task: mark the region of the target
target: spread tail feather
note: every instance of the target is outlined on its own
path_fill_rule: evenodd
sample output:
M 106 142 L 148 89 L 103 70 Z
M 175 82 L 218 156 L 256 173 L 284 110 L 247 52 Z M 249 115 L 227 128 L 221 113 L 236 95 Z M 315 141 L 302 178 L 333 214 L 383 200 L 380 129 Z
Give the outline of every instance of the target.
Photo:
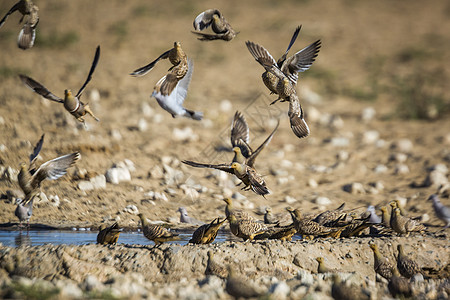
M 186 112 L 184 116 L 195 120 L 202 120 L 203 116 L 203 112 L 198 112 L 186 109 Z

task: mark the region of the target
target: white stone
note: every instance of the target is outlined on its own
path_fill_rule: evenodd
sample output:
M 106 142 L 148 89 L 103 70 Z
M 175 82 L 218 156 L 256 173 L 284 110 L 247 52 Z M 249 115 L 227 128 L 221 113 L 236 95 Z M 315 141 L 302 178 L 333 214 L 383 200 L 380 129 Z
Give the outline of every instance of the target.
M 365 190 L 363 184 L 357 182 L 353 182 L 355 183 L 348 184 L 343 187 L 344 191 L 348 192 L 352 194 L 365 194 Z
M 141 111 L 144 116 L 149 117 L 153 116 L 154 112 L 153 108 L 152 108 L 148 102 L 142 102 L 141 105 Z
M 341 152 L 340 150 L 336 156 L 337 160 L 342 161 L 346 161 L 348 160 L 350 156 L 348 152 L 343 150 L 341 150 Z
M 344 122 L 342 118 L 338 115 L 332 115 L 329 120 L 328 126 L 333 129 L 338 129 L 343 128 L 344 124 Z
M 60 203 L 60 200 L 58 195 L 50 195 L 48 198 L 51 204 L 56 207 L 59 207 Z
M 322 97 L 317 93 L 313 91 L 310 87 L 306 85 L 302 85 L 302 88 L 300 89 L 301 99 L 302 99 L 309 103 L 314 104 L 320 104 L 322 101 Z
M 231 197 L 232 198 L 238 201 L 242 201 L 246 199 L 247 199 L 247 197 L 238 192 L 234 192 Z
M 380 174 L 385 173 L 388 171 L 388 167 L 382 164 L 380 164 L 376 166 L 373 171 L 376 173 Z
M 113 139 L 117 141 L 118 141 L 122 140 L 122 136 L 119 130 L 117 129 L 111 129 L 109 133 L 109 134 L 111 137 Z
M 231 102 L 229 100 L 225 99 L 220 102 L 219 107 L 220 111 L 224 112 L 228 112 L 232 110 L 233 106 Z
M 138 208 L 134 205 L 130 205 L 126 206 L 123 210 L 125 212 L 130 214 L 137 215 L 139 212 Z
M 152 121 L 152 122 L 158 124 L 163 122 L 164 120 L 164 116 L 161 114 L 157 113 L 153 116 Z
M 313 123 L 318 122 L 321 118 L 321 114 L 319 110 L 312 106 L 308 106 L 310 107 L 306 108 L 308 121 L 309 122 Z
M 80 181 L 77 186 L 78 186 L 79 189 L 83 191 L 87 191 L 94 190 L 94 188 L 93 184 L 89 181 Z
M 368 122 L 372 120 L 375 117 L 376 113 L 375 109 L 372 107 L 367 107 L 363 109 L 361 113 L 361 118 L 364 122 Z
M 130 172 L 127 168 L 123 167 L 114 167 L 107 170 L 105 175 L 107 183 L 108 182 L 114 184 L 118 184 L 121 182 L 127 181 L 131 181 L 131 176 Z
M 7 149 L 6 145 L 2 144 L 0 144 L 0 152 L 3 152 L 7 151 L 8 147 Z
M 0 117 L 0 125 L 4 125 L 5 124 L 5 120 L 1 115 Z
M 312 188 L 317 188 L 318 186 L 318 184 L 316 180 L 312 178 L 309 178 L 308 180 L 308 184 L 307 182 L 308 186 L 310 186 Z
M 298 201 L 293 197 L 289 196 L 285 196 L 284 201 L 289 204 L 293 204 L 294 203 Z
M 430 172 L 432 171 L 436 171 L 441 173 L 443 174 L 447 174 L 449 170 L 448 171 L 448 167 L 444 164 L 436 164 L 438 165 L 434 165 L 429 168 L 428 168 Z
M 394 172 L 397 176 L 398 175 L 408 174 L 410 171 L 408 166 L 404 164 L 397 164 L 395 167 Z
M 101 97 L 100 93 L 98 89 L 93 88 L 93 89 L 90 90 L 89 97 L 92 102 L 96 102 L 100 101 Z
M 186 127 L 182 129 L 176 128 L 174 128 L 172 134 L 175 141 L 188 141 L 192 142 L 193 141 L 197 141 L 199 138 L 200 137 L 196 134 L 194 132 L 190 127 Z
M 140 118 L 138 122 L 137 127 L 140 132 L 144 132 L 148 129 L 148 125 L 146 120 L 142 118 Z
M 413 147 L 413 143 L 409 139 L 403 138 L 404 139 L 400 139 L 392 143 L 391 148 L 396 150 L 400 152 L 406 153 L 410 153 L 412 151 Z
M 100 174 L 90 179 L 90 181 L 93 185 L 94 189 L 101 189 L 106 188 L 106 177 L 104 175 Z
M 366 144 L 373 144 L 379 139 L 380 135 L 378 131 L 374 130 L 372 130 L 364 132 L 362 139 L 363 143 Z
M 404 153 L 394 153 L 390 155 L 389 160 L 390 161 L 399 162 L 397 163 L 402 163 L 406 162 L 408 156 Z
M 447 176 L 441 172 L 437 170 L 434 170 L 429 173 L 426 178 L 424 184 L 427 187 L 434 186 L 436 187 L 443 186 L 447 185 L 448 181 Z
M 270 287 L 269 291 L 275 299 L 286 299 L 289 293 L 290 293 L 290 289 L 286 282 L 285 281 L 281 281 L 277 283 L 276 283 Z
M 348 147 L 350 143 L 350 140 L 348 138 L 344 137 L 334 137 L 328 140 L 328 141 L 332 146 L 337 147 Z
M 322 196 L 315 198 L 315 202 L 316 204 L 326 206 L 331 204 L 332 203 L 330 199 L 326 197 Z

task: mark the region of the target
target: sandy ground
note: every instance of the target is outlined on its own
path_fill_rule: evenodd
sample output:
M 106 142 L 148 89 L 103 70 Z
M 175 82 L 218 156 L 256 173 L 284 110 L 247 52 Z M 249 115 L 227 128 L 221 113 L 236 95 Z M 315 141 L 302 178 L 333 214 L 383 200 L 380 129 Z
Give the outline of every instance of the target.
M 449 93 L 445 88 L 450 75 L 448 30 L 450 26 L 450 6 L 444 1 L 433 0 L 426 3 L 401 1 L 226 1 L 183 1 L 170 4 L 166 1 L 64 1 L 38 1 L 41 19 L 34 49 L 22 51 L 16 47 L 19 15 L 12 15 L 0 30 L 0 145 L 0 167 L 18 169 L 20 162 L 25 162 L 42 133 L 46 135 L 39 163 L 67 153 L 79 150 L 83 158 L 60 180 L 43 182 L 42 190 L 51 201 L 36 203 L 31 222 L 56 226 L 97 227 L 101 221 L 119 220 L 122 226 L 139 227 L 138 216 L 123 210 L 128 206 L 134 206 L 152 220 L 163 220 L 177 226 L 177 208 L 184 205 L 192 216 L 205 222 L 224 214 L 222 198 L 240 192 L 234 202 L 259 218 L 266 205 L 281 213 L 286 206 L 299 207 L 308 212 L 317 212 L 336 207 L 344 201 L 349 208 L 384 205 L 399 198 L 411 215 L 424 216 L 433 232 L 442 224 L 434 215 L 428 195 L 440 191 L 443 204 L 449 205 L 448 189 L 438 187 L 448 181 L 448 166 L 450 159 Z M 301 74 L 297 87 L 311 132 L 307 139 L 297 139 L 289 127 L 286 104 L 267 105 L 276 98 L 269 94 L 260 78 L 263 68 L 257 64 L 246 49 L 244 42 L 250 40 L 263 45 L 277 58 L 282 55 L 295 28 L 302 23 L 303 27 L 292 53 L 321 38 L 323 45 L 316 61 L 308 72 Z M 215 150 L 229 147 L 229 126 L 236 110 L 243 111 L 251 129 L 251 144 L 254 148 L 266 138 L 280 117 L 281 124 L 270 145 L 259 156 L 256 166 L 265 179 L 272 193 L 265 198 L 237 189 L 231 176 L 223 177 L 214 172 L 191 168 L 180 163 L 184 158 L 206 162 L 229 162 L 232 153 Z M 132 78 L 128 74 L 172 47 L 174 41 L 179 41 L 188 56 L 194 60 L 195 69 L 185 106 L 205 113 L 203 122 L 171 117 L 150 96 L 154 85 L 165 73 L 170 64 L 163 60 L 144 78 Z M 100 63 L 82 99 L 90 103 L 100 122 L 87 118 L 88 131 L 79 124 L 59 105 L 42 98 L 23 86 L 16 74 L 23 73 L 41 82 L 56 95 L 62 96 L 65 88 L 78 90 L 87 75 L 97 44 L 101 46 Z M 203 10 L 211 7 L 219 7 L 239 34 L 232 42 L 199 42 L 191 32 L 193 18 Z M 126 159 L 134 163 L 130 181 L 87 191 L 80 189 L 80 182 L 106 173 L 109 168 Z M 2 174 L 0 182 L 1 202 L 0 223 L 18 222 L 14 214 L 15 205 L 6 196 L 6 191 L 19 189 L 17 182 Z M 431 173 L 431 167 L 442 170 L 440 178 L 418 188 Z M 350 194 L 343 186 L 359 182 L 363 186 Z M 1 15 L 12 6 L 13 1 L 1 1 Z M 370 107 L 376 115 L 362 120 Z M 153 196 L 152 192 L 163 193 L 168 201 Z M 414 110 L 419 111 L 425 118 L 415 118 Z M 187 130 L 187 134 L 177 135 L 178 130 Z

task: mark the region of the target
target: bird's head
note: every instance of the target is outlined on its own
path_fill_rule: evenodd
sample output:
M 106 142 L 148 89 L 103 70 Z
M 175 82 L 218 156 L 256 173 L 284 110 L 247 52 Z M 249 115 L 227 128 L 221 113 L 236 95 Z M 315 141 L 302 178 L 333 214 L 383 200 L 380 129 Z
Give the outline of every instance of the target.
M 19 164 L 21 170 L 24 171 L 26 171 L 27 167 L 27 164 L 23 162 L 21 164 L 20 162 L 20 166 Z
M 397 247 L 397 249 L 399 253 L 403 253 L 403 246 L 400 244 L 398 244 Z
M 266 207 L 265 211 L 266 209 L 266 213 L 271 213 L 272 209 L 270 207 Z
M 72 97 L 72 91 L 69 89 L 67 89 L 63 92 L 65 93 L 65 97 Z
M 386 206 L 382 206 L 380 209 L 383 213 L 387 213 L 387 207 Z
M 397 208 L 397 203 L 395 201 L 391 201 L 389 204 L 393 209 Z
M 378 248 L 376 244 L 374 243 L 370 243 L 369 245 L 370 247 L 374 252 L 378 250 Z
M 324 258 L 322 257 L 317 257 L 316 260 L 317 262 L 322 263 L 324 262 Z
M 220 18 L 219 17 L 217 14 L 214 14 L 212 17 L 214 21 L 217 21 L 215 22 L 219 21 Z
M 181 48 L 181 43 L 177 41 L 175 42 L 174 43 L 174 48 L 178 49 Z
M 208 258 L 210 258 L 210 260 L 213 256 L 213 252 L 214 251 L 210 250 L 207 252 Z
M 427 201 L 431 201 L 435 202 L 436 200 L 436 202 L 440 200 L 439 199 L 437 195 L 435 194 L 431 194 L 433 195 L 430 195 L 428 199 L 427 200 Z
M 232 200 L 229 198 L 224 198 L 223 200 L 227 205 L 231 205 L 232 204 Z
M 232 162 L 231 168 L 234 169 L 239 169 L 240 168 L 240 164 L 236 162 L 234 162 L 233 164 Z

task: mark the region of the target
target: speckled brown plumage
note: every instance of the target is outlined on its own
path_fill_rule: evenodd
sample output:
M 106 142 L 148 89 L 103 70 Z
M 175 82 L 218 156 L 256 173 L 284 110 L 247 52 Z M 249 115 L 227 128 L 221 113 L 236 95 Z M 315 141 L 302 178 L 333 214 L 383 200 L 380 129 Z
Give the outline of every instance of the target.
M 421 273 L 421 270 L 418 264 L 413 260 L 406 256 L 404 252 L 403 245 L 399 244 L 397 247 L 398 252 L 397 261 L 397 267 L 399 271 L 404 277 L 409 278 L 413 277 L 416 273 Z
M 178 234 L 172 232 L 158 225 L 149 224 L 147 220 L 143 215 L 142 213 L 138 214 L 138 215 L 141 221 L 143 233 L 146 238 L 152 241 L 157 245 L 158 245 L 164 242 L 178 240 L 180 239 L 178 235 Z
M 412 286 L 409 280 L 405 278 L 400 276 L 400 274 L 396 268 L 392 268 L 392 276 L 389 280 L 388 287 L 388 289 L 391 295 L 396 298 L 404 298 L 404 297 L 408 298 L 412 296 L 413 295 L 413 291 Z
M 80 89 L 75 96 L 70 89 L 66 89 L 64 93 L 64 99 L 59 97 L 55 95 L 40 83 L 29 77 L 21 74 L 19 76 L 22 82 L 36 93 L 49 100 L 63 104 L 65 109 L 72 115 L 80 122 L 84 124 L 85 123 L 84 116 L 87 114 L 91 115 L 96 121 L 100 120 L 95 116 L 90 108 L 89 104 L 85 104 L 80 100 L 83 93 L 87 85 L 91 80 L 94 72 L 98 63 L 100 56 L 100 45 L 96 49 L 95 55 L 89 72 L 86 80 Z
M 299 209 L 289 210 L 291 214 L 294 221 L 294 225 L 298 233 L 302 235 L 305 239 L 309 236 L 315 237 L 320 236 L 324 237 L 328 236 L 338 238 L 343 228 L 338 228 L 326 227 L 319 224 L 311 220 L 303 218 L 301 213 Z
M 102 224 L 99 229 L 99 232 L 97 236 L 97 243 L 102 244 L 116 244 L 120 235 L 121 230 L 117 222 L 114 223 L 114 224 L 108 227 L 106 224 Z
M 389 261 L 387 258 L 383 257 L 379 251 L 377 244 L 371 243 L 370 246 L 374 254 L 374 271 L 383 277 L 388 280 L 392 277 L 392 270 L 393 266 Z
M 418 222 L 418 221 L 411 219 L 407 217 L 401 216 L 399 208 L 395 208 L 394 213 L 391 217 L 390 223 L 393 230 L 399 234 L 405 235 L 408 236 L 410 232 L 421 232 L 427 229 L 426 228 L 426 227 Z
M 205 275 L 214 275 L 224 279 L 228 276 L 228 270 L 222 265 L 217 262 L 214 258 L 214 254 L 212 250 L 209 250 L 207 253 L 208 257 L 207 266 L 205 271 Z
M 234 214 L 230 214 L 228 218 L 230 225 L 230 229 L 232 233 L 236 236 L 245 240 L 253 240 L 257 235 L 262 234 L 267 230 L 267 226 L 265 224 L 257 222 L 252 220 L 246 219 L 242 219 L 238 220 Z
M 200 244 L 207 244 L 212 243 L 215 239 L 217 235 L 218 231 L 223 223 L 227 220 L 226 218 L 220 222 L 220 218 L 215 218 L 211 223 L 207 224 L 205 224 L 196 229 L 193 234 L 191 240 L 190 238 L 189 243 Z
M 199 14 L 194 20 L 193 24 L 195 31 L 191 31 L 198 36 L 198 40 L 205 41 L 219 40 L 230 41 L 238 34 L 231 26 L 220 11 L 217 9 L 209 9 Z M 198 32 L 210 27 L 215 34 L 210 34 L 202 32 Z

